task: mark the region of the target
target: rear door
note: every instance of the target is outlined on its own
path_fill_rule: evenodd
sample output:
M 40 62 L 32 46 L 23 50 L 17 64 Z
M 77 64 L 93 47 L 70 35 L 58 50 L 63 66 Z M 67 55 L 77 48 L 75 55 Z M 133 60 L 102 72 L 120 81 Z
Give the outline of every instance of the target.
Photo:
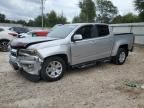
M 111 53 L 114 41 L 114 37 L 110 35 L 109 27 L 106 25 L 97 25 L 99 24 L 95 25 L 95 30 L 93 34 L 94 38 L 95 36 L 94 42 L 95 56 L 96 54 L 95 59 L 100 59 L 108 57 L 112 56 L 111 55 Z

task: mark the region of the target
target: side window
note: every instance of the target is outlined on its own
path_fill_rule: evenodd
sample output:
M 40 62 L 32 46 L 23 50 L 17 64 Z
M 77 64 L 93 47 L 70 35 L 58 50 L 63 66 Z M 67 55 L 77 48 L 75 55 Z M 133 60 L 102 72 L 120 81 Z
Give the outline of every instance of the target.
M 0 32 L 4 31 L 4 29 L 0 28 Z
M 106 25 L 96 25 L 97 37 L 102 37 L 106 36 L 110 34 L 109 31 L 109 27 Z
M 87 26 L 85 26 L 80 28 L 80 29 L 77 30 L 75 34 L 81 34 L 83 38 L 83 39 L 87 39 L 92 38 L 92 30 L 93 26 L 91 25 Z

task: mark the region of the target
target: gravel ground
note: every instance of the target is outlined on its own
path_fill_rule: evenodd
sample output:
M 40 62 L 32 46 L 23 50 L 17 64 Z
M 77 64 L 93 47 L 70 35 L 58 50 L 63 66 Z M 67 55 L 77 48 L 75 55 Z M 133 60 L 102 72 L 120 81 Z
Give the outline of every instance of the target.
M 55 82 L 50 83 L 41 81 L 37 83 L 34 83 L 27 80 L 22 76 L 11 68 L 8 62 L 8 53 L 0 53 L 0 108 L 28 108 L 144 108 L 144 89 L 127 87 L 124 83 L 126 81 L 131 81 L 139 83 L 144 84 L 144 48 L 140 48 L 136 47 L 134 52 L 130 54 L 125 64 L 121 66 L 116 65 L 108 63 L 102 63 L 98 65 L 89 67 L 84 69 L 74 70 L 67 72 L 62 80 Z

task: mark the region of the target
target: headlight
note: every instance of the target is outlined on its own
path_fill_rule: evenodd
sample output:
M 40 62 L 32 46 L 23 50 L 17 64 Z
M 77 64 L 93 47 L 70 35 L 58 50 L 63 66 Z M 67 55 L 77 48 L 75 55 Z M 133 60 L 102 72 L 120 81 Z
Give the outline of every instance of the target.
M 21 49 L 18 51 L 18 55 L 22 55 L 26 54 L 31 55 L 37 55 L 37 50 L 33 49 Z

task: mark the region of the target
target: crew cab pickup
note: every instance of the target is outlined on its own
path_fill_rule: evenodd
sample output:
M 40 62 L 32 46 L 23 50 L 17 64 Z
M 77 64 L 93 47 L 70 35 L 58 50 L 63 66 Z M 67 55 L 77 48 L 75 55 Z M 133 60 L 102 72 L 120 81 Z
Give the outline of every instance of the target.
M 48 81 L 56 81 L 62 78 L 64 74 L 64 73 L 68 67 L 81 66 L 86 65 L 92 62 L 97 61 L 104 60 L 108 60 L 118 65 L 120 65 L 124 64 L 129 53 L 129 51 L 133 51 L 134 39 L 135 39 L 133 34 L 129 33 L 117 34 L 113 34 L 112 30 L 111 29 L 107 24 L 89 23 L 84 23 L 86 24 L 66 24 L 61 26 L 50 32 L 48 37 L 39 37 L 27 38 L 17 39 L 13 40 L 10 44 L 10 63 L 15 70 L 19 70 L 22 73 L 29 79 L 33 81 L 37 81 L 41 79 Z

